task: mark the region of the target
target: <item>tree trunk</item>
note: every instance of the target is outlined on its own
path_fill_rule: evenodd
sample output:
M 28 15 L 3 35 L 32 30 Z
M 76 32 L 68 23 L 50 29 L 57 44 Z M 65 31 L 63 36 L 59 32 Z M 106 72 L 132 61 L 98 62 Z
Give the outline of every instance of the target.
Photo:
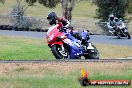
M 61 0 L 62 8 L 63 18 L 64 16 L 67 20 L 71 21 L 72 17 L 72 12 L 75 6 L 77 0 Z

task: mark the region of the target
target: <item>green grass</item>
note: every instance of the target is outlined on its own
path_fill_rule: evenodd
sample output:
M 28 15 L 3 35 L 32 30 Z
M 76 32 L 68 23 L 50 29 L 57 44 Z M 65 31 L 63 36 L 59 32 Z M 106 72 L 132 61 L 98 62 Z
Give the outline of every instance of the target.
M 54 58 L 50 51 L 50 48 L 47 46 L 48 45 L 43 42 L 45 41 L 30 38 L 12 37 L 0 37 L 0 59 L 3 60 L 23 60 L 21 59 L 27 60 L 27 59 L 29 60 L 33 59 L 31 60 L 39 59 L 43 60 L 53 58 Z M 50 55 L 50 58 L 49 57 Z
M 18 64 L 6 64 L 0 65 L 4 67 L 2 68 L 0 74 L 1 72 L 2 76 L 0 76 L 0 87 L 3 88 L 84 88 L 79 84 L 78 79 L 80 78 L 81 74 L 81 69 L 83 66 L 87 66 L 84 68 L 87 68 L 89 73 L 89 78 L 92 80 L 123 80 L 125 79 L 132 80 L 132 70 L 129 69 L 132 69 L 131 63 L 124 63 L 126 62 L 121 63 L 115 62 L 117 63 L 101 63 L 103 62 L 96 63 L 92 62 L 88 63 L 74 63 L 70 62 L 72 63 L 59 63 L 53 64 L 49 63 L 41 64 Z M 90 86 L 87 88 L 131 88 L 132 86 L 127 86 L 129 87 L 123 86 Z M 23 69 L 23 65 L 24 66 L 26 70 L 21 71 L 15 70 L 22 67 Z M 66 70 L 70 65 L 71 70 L 67 72 Z M 126 65 L 126 64 L 130 67 L 125 67 Z M 99 67 L 102 67 L 100 70 Z M 94 69 L 98 69 L 99 70 L 94 70 Z M 7 69 L 9 70 L 5 70 L 5 68 Z M 62 69 L 59 68 L 64 68 Z M 15 67 L 13 66 L 15 65 Z M 75 66 L 77 67 L 74 67 Z
M 12 36 L 13 37 L 5 36 L 0 36 L 0 60 L 52 60 L 54 57 L 50 49 L 47 44 L 46 39 L 38 39 L 22 37 L 18 37 Z M 101 60 L 102 59 L 109 59 L 107 58 L 111 59 L 122 58 L 132 57 L 132 52 L 131 54 L 132 50 L 131 47 L 124 46 L 120 46 L 107 44 L 108 45 L 104 44 L 96 44 L 97 49 L 99 50 Z M 108 52 L 110 53 L 107 53 Z
M 16 78 L 18 77 L 12 79 L 12 78 L 0 78 L 0 80 L 3 79 L 2 80 L 0 84 L 4 85 L 4 84 L 6 85 L 7 83 L 7 87 L 11 88 L 10 86 L 11 84 L 13 88 L 68 88 L 66 87 L 71 88 L 83 88 L 79 83 L 77 78 L 72 76 L 60 76 L 62 77 L 58 76 L 50 76 L 41 78 L 36 77 L 32 77 L 18 78 L 20 77 Z M 130 86 L 126 87 L 127 86 L 117 86 L 119 87 L 115 86 L 111 86 L 113 87 L 109 86 L 100 86 L 102 87 L 98 86 L 90 86 L 87 88 L 131 88 Z M 9 81 L 9 85 L 8 83 Z M 5 88 L 4 86 L 3 88 Z M 51 78 L 52 77 L 54 78 Z
M 110 59 L 123 58 L 132 57 L 132 52 L 131 54 L 132 50 L 132 47 L 130 46 L 123 46 L 119 45 L 105 44 L 96 44 L 97 49 L 98 49 L 100 54 L 100 58 L 105 58 L 103 59 L 107 58 L 108 59 L 109 58 Z

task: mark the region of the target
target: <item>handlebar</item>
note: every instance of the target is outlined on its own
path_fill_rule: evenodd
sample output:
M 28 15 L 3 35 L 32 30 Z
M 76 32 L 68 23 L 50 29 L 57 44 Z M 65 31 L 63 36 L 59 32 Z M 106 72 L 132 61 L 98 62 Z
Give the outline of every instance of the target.
M 62 27 L 62 29 L 61 27 L 59 31 L 61 32 L 65 32 L 68 28 L 66 27 Z

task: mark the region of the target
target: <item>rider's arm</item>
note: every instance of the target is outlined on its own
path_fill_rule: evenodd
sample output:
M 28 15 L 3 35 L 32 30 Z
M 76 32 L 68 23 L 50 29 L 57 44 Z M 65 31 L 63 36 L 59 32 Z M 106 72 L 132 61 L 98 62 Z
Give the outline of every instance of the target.
M 67 20 L 66 19 L 67 24 L 64 26 L 67 27 L 70 25 L 70 22 Z
M 108 23 L 107 21 L 107 26 L 109 29 L 113 29 L 113 28 L 110 24 L 110 20 Z
M 119 20 L 116 16 L 114 19 L 116 23 L 117 22 L 121 20 L 120 19 Z

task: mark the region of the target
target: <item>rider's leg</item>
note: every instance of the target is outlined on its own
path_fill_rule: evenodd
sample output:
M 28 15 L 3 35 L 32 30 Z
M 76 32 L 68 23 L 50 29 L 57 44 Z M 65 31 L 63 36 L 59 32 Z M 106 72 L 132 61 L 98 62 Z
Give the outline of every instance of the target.
M 81 35 L 77 32 L 76 33 L 75 32 L 73 36 L 77 39 L 81 41 L 83 45 L 87 46 L 88 43 L 86 39 L 83 39 Z

